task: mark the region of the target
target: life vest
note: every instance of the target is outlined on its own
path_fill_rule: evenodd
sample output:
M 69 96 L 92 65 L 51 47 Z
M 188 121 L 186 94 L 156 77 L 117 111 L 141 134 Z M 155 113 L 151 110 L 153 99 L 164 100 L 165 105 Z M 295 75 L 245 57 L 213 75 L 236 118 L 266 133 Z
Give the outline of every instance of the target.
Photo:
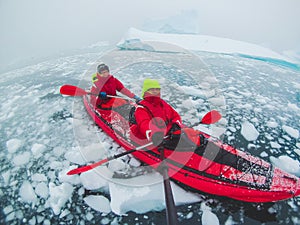
M 159 118 L 163 119 L 155 122 L 157 122 L 156 126 L 160 127 L 162 126 L 161 122 L 162 120 L 165 124 L 163 125 L 167 126 L 170 124 L 172 115 L 170 110 L 168 110 L 170 107 L 164 100 L 160 99 L 161 100 L 157 103 L 159 104 L 154 105 L 151 103 L 147 101 L 142 101 L 138 103 L 139 106 L 145 108 L 152 118 Z M 162 113 L 161 108 L 164 110 Z M 161 106 L 163 107 L 159 107 L 160 106 Z
M 168 134 L 169 138 L 165 139 L 163 143 L 164 147 L 171 150 L 186 151 L 192 151 L 201 150 L 201 151 L 205 148 L 207 144 L 207 140 L 206 139 L 201 133 L 201 132 L 192 128 L 187 127 L 181 128 L 179 126 L 174 128 L 173 130 L 173 126 L 169 131 Z M 155 116 L 151 110 L 152 105 L 145 101 L 143 101 L 137 104 L 141 107 L 144 107 L 152 117 L 156 117 Z M 137 107 L 133 107 L 130 111 L 129 116 L 129 121 L 131 126 L 136 126 L 137 123 L 134 115 L 136 108 Z M 165 120 L 166 126 L 171 121 Z
M 98 82 L 97 73 L 93 73 L 95 74 L 92 74 L 92 83 L 95 83 L 97 80 Z

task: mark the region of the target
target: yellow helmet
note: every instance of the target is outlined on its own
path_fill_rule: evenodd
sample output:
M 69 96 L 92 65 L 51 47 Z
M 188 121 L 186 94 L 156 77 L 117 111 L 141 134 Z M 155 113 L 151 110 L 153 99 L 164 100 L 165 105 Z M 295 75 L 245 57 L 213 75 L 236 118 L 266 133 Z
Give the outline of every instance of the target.
M 159 82 L 157 80 L 149 79 L 148 78 L 144 80 L 142 91 L 141 96 L 144 97 L 145 92 L 152 88 L 161 88 Z

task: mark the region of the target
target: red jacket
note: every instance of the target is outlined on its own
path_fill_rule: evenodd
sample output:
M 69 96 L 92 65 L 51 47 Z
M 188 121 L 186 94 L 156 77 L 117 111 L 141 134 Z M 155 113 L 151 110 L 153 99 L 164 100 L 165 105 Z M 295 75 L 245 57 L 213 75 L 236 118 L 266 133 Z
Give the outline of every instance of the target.
M 97 75 L 97 79 L 98 79 L 94 84 L 94 85 L 91 90 L 91 92 L 97 94 L 97 95 L 101 92 L 106 92 L 107 95 L 117 95 L 117 91 L 122 93 L 130 98 L 132 98 L 136 95 L 134 94 L 126 88 L 124 86 L 121 81 L 120 81 L 116 78 L 114 76 L 110 75 L 107 77 L 102 77 Z M 97 105 L 104 103 L 106 103 L 111 99 L 104 101 L 99 98 L 98 98 L 96 102 L 96 106 Z
M 136 110 L 134 116 L 135 116 L 136 124 L 131 125 L 131 131 L 133 135 L 140 139 L 146 139 L 150 140 L 151 136 L 155 132 L 162 132 L 166 135 L 174 123 L 178 124 L 181 128 L 182 125 L 181 118 L 179 114 L 167 103 L 159 97 L 153 97 L 145 97 L 145 99 L 140 102 Z

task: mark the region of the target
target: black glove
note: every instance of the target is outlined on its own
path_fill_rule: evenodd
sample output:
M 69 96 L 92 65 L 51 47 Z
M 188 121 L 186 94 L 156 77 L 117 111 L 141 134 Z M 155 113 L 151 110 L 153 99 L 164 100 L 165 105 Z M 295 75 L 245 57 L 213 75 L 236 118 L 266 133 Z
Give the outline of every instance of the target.
M 155 132 L 151 137 L 151 139 L 153 143 L 154 146 L 159 146 L 162 142 L 164 138 L 164 133 L 162 132 Z
M 176 131 L 181 130 L 181 128 L 177 123 L 173 123 L 171 129 L 170 127 L 169 133 L 171 134 Z
M 100 98 L 104 100 L 105 99 L 107 99 L 107 95 L 106 92 L 100 92 L 98 96 Z

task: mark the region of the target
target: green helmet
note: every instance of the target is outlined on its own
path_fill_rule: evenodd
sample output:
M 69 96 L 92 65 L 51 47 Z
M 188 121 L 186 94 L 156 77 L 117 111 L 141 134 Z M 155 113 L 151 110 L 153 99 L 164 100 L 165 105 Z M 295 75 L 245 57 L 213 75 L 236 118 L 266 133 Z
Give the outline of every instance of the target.
M 141 96 L 144 97 L 145 92 L 152 88 L 161 88 L 159 82 L 157 80 L 149 79 L 148 78 L 144 80 L 142 91 Z

